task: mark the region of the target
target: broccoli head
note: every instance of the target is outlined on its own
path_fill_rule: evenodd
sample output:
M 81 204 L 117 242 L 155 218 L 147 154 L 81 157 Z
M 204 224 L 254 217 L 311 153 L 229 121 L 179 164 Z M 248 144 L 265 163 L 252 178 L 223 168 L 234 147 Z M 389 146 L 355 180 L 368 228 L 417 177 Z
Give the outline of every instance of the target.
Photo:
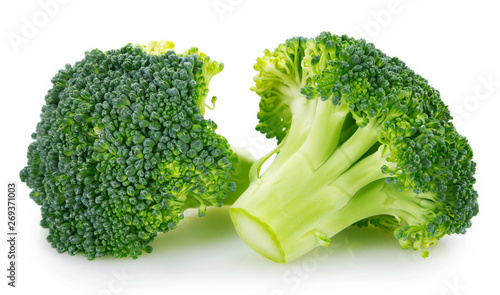
M 398 58 L 388 56 L 366 41 L 324 32 L 314 39 L 296 37 L 288 40 L 273 51 L 266 50 L 264 56 L 257 59 L 254 91 L 260 96 L 257 130 L 278 141 L 277 148 L 254 164 L 250 173 L 251 185 L 229 211 L 238 232 L 248 245 L 261 254 L 275 261 L 283 263 L 293 260 L 319 245 L 328 245 L 332 236 L 352 224 L 365 225 L 370 224 L 392 231 L 403 248 L 420 249 L 424 257 L 428 255 L 427 248 L 447 234 L 463 234 L 471 225 L 471 218 L 478 213 L 477 192 L 473 189 L 475 168 L 472 151 L 466 139 L 458 133 L 451 122 L 452 118 L 438 91 L 430 86 L 427 80 L 417 74 Z M 263 173 L 259 172 L 263 163 L 276 153 L 276 158 Z
M 236 189 L 230 175 L 238 164 L 238 155 L 233 155 L 227 140 L 215 132 L 217 125 L 204 117 L 209 80 L 223 69 L 223 64 L 212 60 L 195 47 L 181 54 L 174 53 L 172 41 L 150 42 L 147 46 L 129 45 L 117 50 L 101 51 L 97 49 L 85 53 L 84 59 L 59 71 L 52 79 L 52 87 L 46 96 L 40 120 L 32 136 L 33 140 L 28 149 L 28 164 L 20 173 L 20 178 L 32 189 L 30 196 L 41 208 L 41 226 L 50 230 L 47 239 L 59 253 L 67 252 L 71 255 L 82 253 L 89 259 L 109 255 L 116 257 L 134 257 L 152 250 L 150 244 L 159 232 L 167 232 L 175 228 L 183 217 L 184 209 L 192 207 L 199 208 L 199 215 L 203 217 L 207 205 L 219 206 L 232 203 L 237 198 L 230 194 Z M 243 176 L 237 179 L 244 186 Z

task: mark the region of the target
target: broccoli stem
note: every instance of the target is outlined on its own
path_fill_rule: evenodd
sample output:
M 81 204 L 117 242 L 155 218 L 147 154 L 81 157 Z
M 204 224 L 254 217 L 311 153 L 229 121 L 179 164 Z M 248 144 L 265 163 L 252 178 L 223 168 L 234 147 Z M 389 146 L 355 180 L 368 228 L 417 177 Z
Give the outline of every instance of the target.
M 332 236 L 358 221 L 374 216 L 383 215 L 389 215 L 398 219 L 402 219 L 409 225 L 415 225 L 425 223 L 429 209 L 436 205 L 425 198 L 432 198 L 432 193 L 418 194 L 410 190 L 402 192 L 399 192 L 395 186 L 387 184 L 384 180 L 378 180 L 369 184 L 356 193 L 342 209 L 326 217 L 322 222 L 318 224 L 318 228 L 324 229 L 326 236 Z
M 347 113 L 347 109 L 343 110 L 337 110 L 337 107 L 329 101 L 325 101 L 317 100 L 317 107 L 314 122 L 311 127 L 307 138 L 303 145 L 299 149 L 298 153 L 307 158 L 311 169 L 315 170 L 321 166 L 337 147 L 339 142 L 342 131 L 342 129 Z M 327 124 L 324 122 L 330 122 Z
M 377 129 L 370 124 L 362 128 L 358 128 L 351 137 L 340 146 L 315 173 L 318 175 L 329 175 L 330 179 L 335 179 L 339 176 L 371 149 L 377 142 Z
M 303 121 L 309 121 L 307 135 L 302 134 L 302 142 L 288 142 L 286 138 L 284 145 L 273 164 L 261 176 L 254 180 L 248 188 L 230 210 L 232 219 L 239 234 L 251 248 L 272 260 L 283 263 L 290 261 L 308 252 L 318 245 L 327 245 L 330 237 L 342 229 L 371 215 L 348 218 L 336 214 L 344 210 L 349 213 L 350 201 L 357 192 L 372 183 L 387 176 L 380 167 L 392 165 L 386 161 L 389 152 L 385 146 L 381 146 L 376 152 L 366 155 L 377 143 L 377 130 L 374 123 L 354 130 L 348 126 L 344 131 L 353 133 L 351 137 L 339 146 L 343 131 L 343 124 L 348 113 L 328 102 L 317 101 L 313 119 L 303 117 Z M 299 132 L 292 123 L 290 133 Z M 343 218 L 344 222 L 334 223 L 336 218 Z M 323 124 L 326 122 L 335 122 L 335 124 Z M 289 156 L 288 151 L 294 151 Z M 258 161 L 256 165 L 263 164 Z
M 294 196 L 278 194 L 272 191 L 252 196 L 252 199 L 262 197 L 277 205 L 288 198 L 293 198 L 286 206 L 276 206 L 254 207 L 240 206 L 237 202 L 230 211 L 232 219 L 239 234 L 248 245 L 257 252 L 274 261 L 281 263 L 285 263 L 299 257 L 320 245 L 327 246 L 330 242 L 328 238 L 359 221 L 377 215 L 389 215 L 403 220 L 410 225 L 424 224 L 429 210 L 434 205 L 431 194 L 417 194 L 411 191 L 400 192 L 392 185 L 387 185 L 384 180 L 376 180 L 363 187 L 360 191 L 352 195 L 350 191 L 345 191 L 336 186 L 329 186 L 317 191 L 310 191 L 307 195 L 299 194 Z
M 346 205 L 350 200 L 360 189 L 376 180 L 387 177 L 380 169 L 381 166 L 388 164 L 383 155 L 382 148 L 380 150 L 363 159 L 351 167 L 337 178 L 336 180 L 329 183 L 329 179 L 318 175 L 314 175 L 309 179 L 306 180 L 304 186 L 297 190 L 299 193 L 293 196 L 299 200 L 306 200 L 310 198 L 315 201 L 308 206 L 309 203 L 296 204 L 290 203 L 290 199 L 283 202 L 283 210 L 286 210 L 287 215 L 294 216 L 310 216 L 308 220 L 314 223 L 318 222 L 325 216 L 318 213 L 317 203 L 325 205 L 327 210 L 325 214 L 329 212 L 334 212 Z M 290 221 L 285 218 L 278 218 L 277 223 L 280 227 L 282 222 L 284 227 Z
M 296 87 L 288 88 L 290 87 L 282 87 L 283 97 L 290 96 L 296 98 L 289 104 L 292 111 L 292 122 L 286 137 L 283 141 L 287 144 L 282 146 L 282 147 L 275 159 L 272 166 L 267 169 L 265 173 L 270 174 L 274 173 L 276 169 L 280 170 L 283 164 L 287 162 L 298 150 L 307 139 L 314 121 L 317 104 L 317 100 L 307 100 L 300 92 L 300 88 Z

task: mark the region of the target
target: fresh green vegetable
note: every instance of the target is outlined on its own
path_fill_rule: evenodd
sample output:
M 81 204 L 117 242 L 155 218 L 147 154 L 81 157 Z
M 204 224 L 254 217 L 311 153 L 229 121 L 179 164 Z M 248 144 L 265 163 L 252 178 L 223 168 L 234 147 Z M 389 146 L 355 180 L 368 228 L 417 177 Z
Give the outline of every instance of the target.
M 369 43 L 344 36 L 338 36 L 324 32 L 314 39 L 298 37 L 290 39 L 273 51 L 265 50 L 265 55 L 257 60 L 254 91 L 261 97 L 257 130 L 278 141 L 277 148 L 254 164 L 250 172 L 251 185 L 229 211 L 240 237 L 253 249 L 264 256 L 277 262 L 285 263 L 295 259 L 319 245 L 328 246 L 331 237 L 352 224 L 370 224 L 392 231 L 403 248 L 421 249 L 423 257 L 429 255 L 426 249 L 447 234 L 463 234 L 471 225 L 471 218 L 478 213 L 477 194 L 473 187 L 476 164 L 472 161 L 472 151 L 466 139 L 457 132 L 451 121 L 452 117 L 440 97 L 439 92 L 397 58 L 389 57 Z M 263 163 L 276 153 L 276 157 L 265 172 L 259 173 Z
M 41 226 L 49 230 L 47 239 L 60 253 L 67 252 L 71 255 L 82 253 L 89 259 L 109 255 L 116 257 L 134 257 L 152 250 L 150 244 L 159 232 L 166 232 L 175 228 L 183 217 L 185 208 L 199 208 L 199 215 L 203 217 L 207 205 L 232 204 L 237 197 L 233 180 L 238 182 L 240 193 L 248 183 L 245 179 L 252 160 L 246 155 L 233 154 L 226 139 L 215 132 L 217 125 L 204 117 L 209 80 L 223 69 L 223 64 L 212 60 L 196 48 L 177 55 L 173 50 L 174 43 L 162 41 L 143 46 L 128 45 L 120 49 L 103 52 L 96 49 L 85 53 L 84 59 L 59 71 L 52 80 L 53 86 L 46 95 L 41 117 L 28 150 L 28 163 L 19 176 L 32 190 L 30 196 L 41 208 L 42 217 Z

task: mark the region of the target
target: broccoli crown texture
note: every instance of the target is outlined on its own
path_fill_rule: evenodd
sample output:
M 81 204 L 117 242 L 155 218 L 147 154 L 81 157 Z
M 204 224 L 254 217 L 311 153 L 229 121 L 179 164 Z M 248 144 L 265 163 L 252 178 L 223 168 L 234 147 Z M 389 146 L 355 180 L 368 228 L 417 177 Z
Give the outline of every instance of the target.
M 215 133 L 217 127 L 214 122 L 203 117 L 209 80 L 223 69 L 223 64 L 218 63 L 193 48 L 182 54 L 175 54 L 172 42 L 162 41 L 143 46 L 128 45 L 118 50 L 101 51 L 97 49 L 85 53 L 85 58 L 59 71 L 52 79 L 52 87 L 46 96 L 41 116 L 27 153 L 28 163 L 19 176 L 32 190 L 30 196 L 41 208 L 42 217 L 41 226 L 49 230 L 48 240 L 60 253 L 67 252 L 72 255 L 82 252 L 89 260 L 106 255 L 117 257 L 134 257 L 152 250 L 150 244 L 159 232 L 165 232 L 176 228 L 188 203 L 200 208 L 199 213 L 203 216 L 206 205 L 221 206 L 228 193 L 234 190 L 234 183 L 229 181 L 231 165 L 229 158 L 231 150 L 226 139 Z
M 319 245 L 327 245 L 330 237 L 351 224 L 365 225 L 370 224 L 392 231 L 403 248 L 421 249 L 423 257 L 429 255 L 425 249 L 447 234 L 463 234 L 471 225 L 471 218 L 478 213 L 477 193 L 473 188 L 476 164 L 472 161 L 472 151 L 466 139 L 457 132 L 451 121 L 452 117 L 436 89 L 397 58 L 388 56 L 366 41 L 324 32 L 314 39 L 299 37 L 291 38 L 273 51 L 266 50 L 264 56 L 257 59 L 254 91 L 260 96 L 257 130 L 278 141 L 278 147 L 268 155 L 254 164 L 251 185 L 235 204 L 231 214 L 240 235 L 253 249 L 278 262 L 290 261 Z M 258 245 L 252 241 L 255 231 L 269 238 L 269 246 Z M 260 175 L 260 167 L 272 155 L 277 153 L 276 157 L 267 170 Z

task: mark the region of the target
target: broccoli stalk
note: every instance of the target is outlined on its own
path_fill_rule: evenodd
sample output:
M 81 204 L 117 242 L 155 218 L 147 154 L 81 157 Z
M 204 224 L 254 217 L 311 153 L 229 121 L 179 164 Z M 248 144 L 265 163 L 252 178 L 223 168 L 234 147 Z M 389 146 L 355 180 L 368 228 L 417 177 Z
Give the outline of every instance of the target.
M 470 219 L 478 213 L 477 194 L 473 188 L 475 164 L 472 160 L 472 152 L 465 138 L 458 134 L 450 121 L 451 117 L 438 92 L 397 58 L 391 58 L 362 40 L 323 33 L 315 39 L 292 38 L 272 52 L 266 51 L 264 57 L 259 58 L 255 68 L 260 73 L 255 77 L 256 85 L 253 89 L 261 98 L 257 130 L 279 140 L 277 148 L 255 163 L 250 171 L 251 184 L 230 210 L 231 217 L 240 236 L 253 249 L 269 259 L 282 263 L 294 260 L 319 245 L 328 246 L 331 237 L 352 224 L 371 224 L 392 231 L 403 248 L 421 249 L 423 257 L 429 255 L 426 249 L 446 234 L 463 233 L 471 225 Z M 260 172 L 262 166 L 273 154 L 278 154 L 266 171 Z

